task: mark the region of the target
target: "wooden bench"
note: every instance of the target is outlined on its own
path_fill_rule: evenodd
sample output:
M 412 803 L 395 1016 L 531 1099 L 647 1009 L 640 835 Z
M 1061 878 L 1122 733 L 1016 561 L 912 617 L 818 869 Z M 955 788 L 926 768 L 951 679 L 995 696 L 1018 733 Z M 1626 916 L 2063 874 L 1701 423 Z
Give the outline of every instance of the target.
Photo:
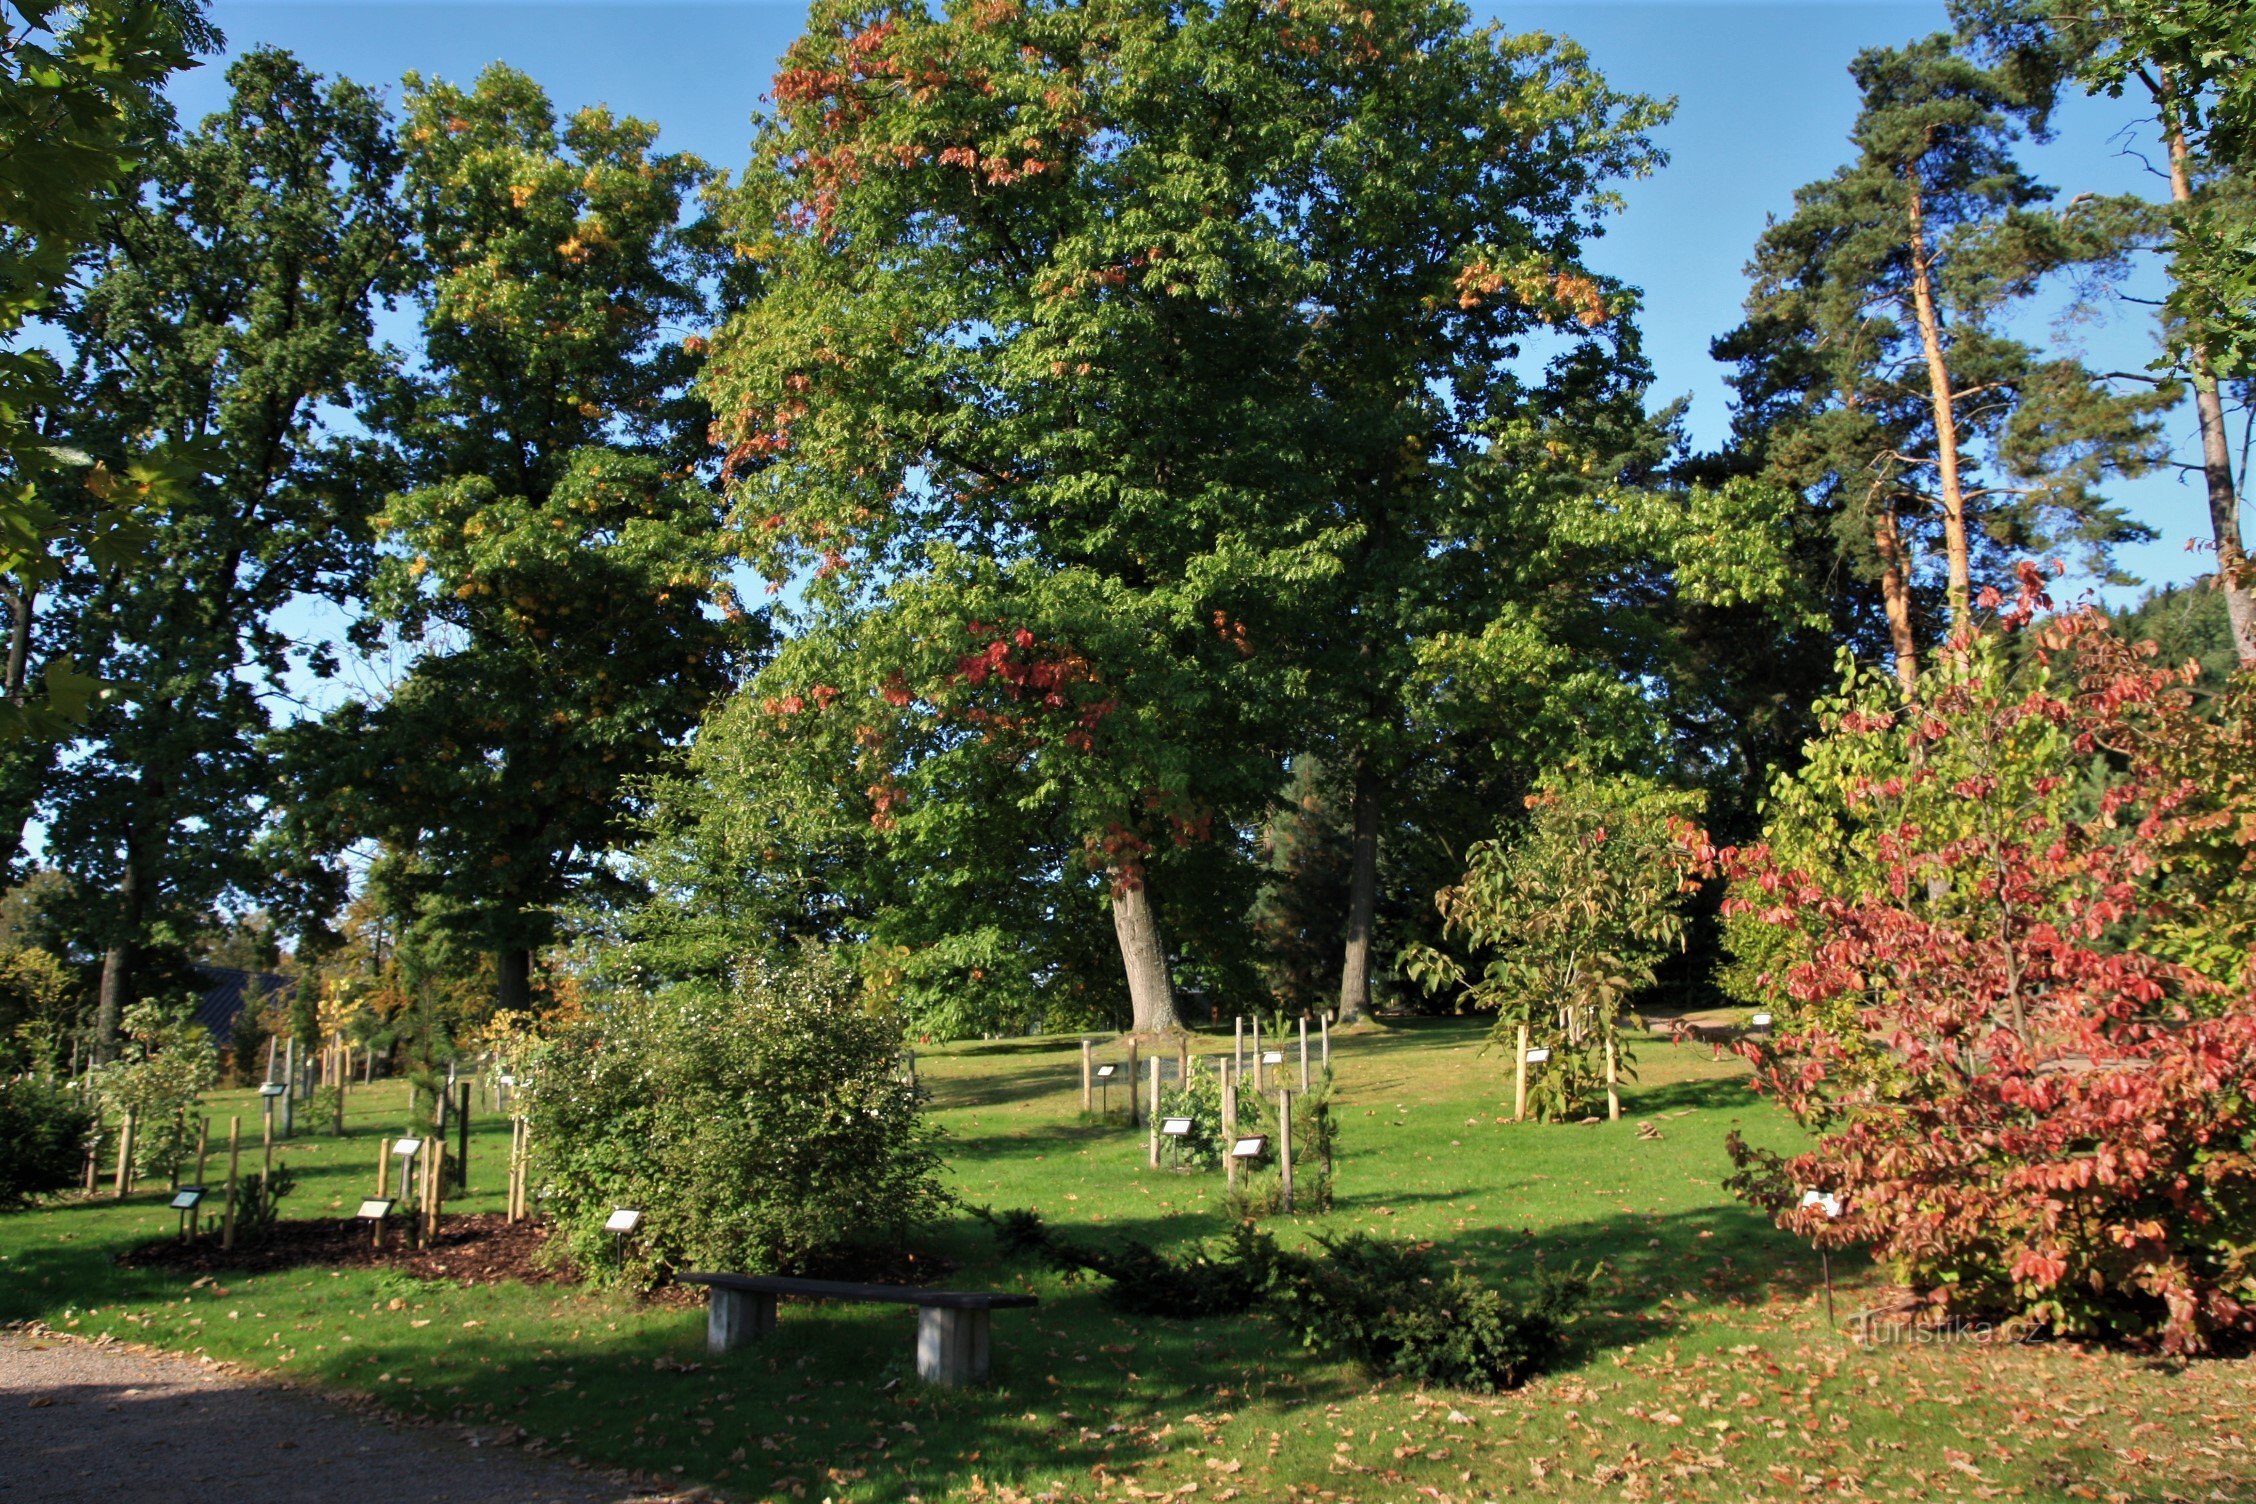
M 676 1277 L 684 1283 L 708 1286 L 708 1351 L 724 1354 L 771 1334 L 777 1325 L 778 1298 L 782 1295 L 857 1303 L 892 1303 L 918 1306 L 917 1373 L 924 1381 L 951 1387 L 985 1382 L 990 1366 L 990 1312 L 996 1308 L 1037 1306 L 1038 1298 L 1032 1294 L 937 1290 L 786 1277 L 687 1272 Z

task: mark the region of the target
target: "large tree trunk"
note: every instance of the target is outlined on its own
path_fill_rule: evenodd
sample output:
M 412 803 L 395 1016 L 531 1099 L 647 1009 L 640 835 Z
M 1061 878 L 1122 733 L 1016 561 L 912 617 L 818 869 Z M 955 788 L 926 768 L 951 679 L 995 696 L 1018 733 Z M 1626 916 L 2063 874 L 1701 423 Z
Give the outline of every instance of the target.
M 1925 358 L 1936 439 L 1948 572 L 1948 607 L 1953 630 L 1965 628 L 1971 611 L 1970 559 L 1964 491 L 1960 474 L 1953 394 L 1941 343 L 1940 321 L 1930 278 L 1931 259 L 1924 232 L 1922 190 L 1916 175 L 1906 172 L 1909 189 L 1909 247 L 1913 278 L 1914 310 Z
M 510 948 L 495 952 L 497 971 L 497 1010 L 530 1012 L 530 951 L 524 948 Z
M 9 703 L 19 706 L 24 705 L 28 674 L 35 591 L 20 581 L 11 581 L 6 593 L 10 616 L 9 644 L 5 672 L 5 693 Z
M 143 907 L 143 882 L 138 844 L 130 834 L 127 841 L 127 856 L 118 891 L 118 925 L 112 945 L 105 951 L 98 991 L 92 1052 L 97 1063 L 114 1059 L 122 1015 L 131 998 Z
M 2221 398 L 2207 346 L 2196 334 L 2189 342 L 2189 364 L 2201 446 L 2203 475 L 2217 561 L 2217 581 L 2224 595 L 2237 658 L 2241 664 L 2256 663 L 2256 579 L 2251 578 L 2243 543 L 2239 507 Z M 2192 197 L 2183 131 L 2174 128 L 2169 131 L 2170 178 L 2173 201 L 2184 206 Z
M 1376 778 L 1366 759 L 1357 759 L 1353 780 L 1349 910 L 1337 1020 L 1343 1025 L 1370 1019 L 1371 958 L 1376 904 L 1379 795 Z
M 1878 502 L 1882 509 L 1874 520 L 1875 546 L 1882 563 L 1881 590 L 1888 623 L 1896 677 L 1907 701 L 1915 696 L 1919 669 L 1917 644 L 1911 616 L 1910 571 L 1899 523 L 1891 502 Z
M 1142 873 L 1126 873 L 1116 869 L 1110 872 L 1113 917 L 1130 994 L 1134 1030 L 1139 1033 L 1174 1033 L 1182 1028 L 1175 1006 L 1161 925 L 1148 891 L 1148 878 Z

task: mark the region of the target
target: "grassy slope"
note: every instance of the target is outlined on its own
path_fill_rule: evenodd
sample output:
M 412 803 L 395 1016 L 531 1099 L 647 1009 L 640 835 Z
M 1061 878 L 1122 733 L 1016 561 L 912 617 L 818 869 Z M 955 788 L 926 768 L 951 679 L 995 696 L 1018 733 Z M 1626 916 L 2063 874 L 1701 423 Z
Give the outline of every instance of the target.
M 306 1270 L 189 1289 L 183 1279 L 117 1269 L 109 1255 L 173 1225 L 157 1194 L 0 1218 L 0 1316 L 198 1352 L 368 1394 L 404 1412 L 512 1427 L 572 1453 L 750 1497 L 867 1499 L 1152 1496 L 1321 1499 L 2198 1498 L 2256 1497 L 2256 1457 L 2243 1441 L 2256 1364 L 2225 1360 L 2182 1368 L 2076 1348 L 1858 1347 L 1827 1330 L 1814 1257 L 1722 1193 L 1724 1132 L 1738 1120 L 1755 1140 L 1784 1144 L 1791 1131 L 1744 1091 L 1741 1068 L 1696 1049 L 1649 1044 L 1621 1125 L 1517 1127 L 1503 1121 L 1506 1073 L 1465 1026 L 1436 1022 L 1339 1042 L 1344 1109 L 1339 1209 L 1279 1228 L 1286 1239 L 1355 1227 L 1427 1239 L 1503 1281 L 1536 1259 L 1609 1265 L 1568 1365 L 1520 1393 L 1492 1398 L 1421 1391 L 1306 1358 L 1263 1319 L 1178 1323 L 1117 1316 L 1091 1290 L 1003 1264 L 969 1219 L 936 1231 L 931 1245 L 964 1265 L 952 1284 L 1038 1290 L 1041 1308 L 996 1316 L 996 1386 L 981 1392 L 933 1392 L 909 1382 L 914 1314 L 903 1308 L 791 1307 L 773 1344 L 716 1363 L 702 1353 L 702 1313 L 564 1289 L 456 1289 L 370 1273 Z M 1071 1041 L 1013 1041 L 921 1053 L 966 1200 L 1039 1207 L 1062 1227 L 1172 1241 L 1218 1232 L 1219 1178 L 1146 1170 L 1143 1137 L 1079 1122 Z M 304 1180 L 290 1214 L 348 1207 L 372 1182 L 376 1134 L 398 1126 L 396 1087 L 360 1096 L 349 1138 L 300 1140 L 287 1149 Z M 481 1126 L 466 1210 L 497 1209 L 504 1127 Z M 1843 1318 L 1875 1284 L 1869 1271 L 1836 1269 Z M 1637 1140 L 1636 1120 L 1656 1119 L 1664 1137 Z

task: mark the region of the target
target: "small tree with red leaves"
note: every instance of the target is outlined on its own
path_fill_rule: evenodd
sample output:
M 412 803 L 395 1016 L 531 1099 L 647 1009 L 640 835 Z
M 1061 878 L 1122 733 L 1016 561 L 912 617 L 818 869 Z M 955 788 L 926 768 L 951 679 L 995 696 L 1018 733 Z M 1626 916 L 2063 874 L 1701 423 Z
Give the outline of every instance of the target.
M 1793 1229 L 1829 1246 L 1863 1245 L 1942 1303 L 2033 1318 L 2062 1333 L 2151 1338 L 2173 1352 L 2197 1352 L 2256 1328 L 2256 1008 L 2245 968 L 2198 965 L 2247 910 L 2248 781 L 2197 778 L 2191 748 L 2248 744 L 2246 726 L 2202 721 L 2187 690 L 2193 671 L 2161 667 L 2088 610 L 2029 625 L 2046 603 L 2030 570 L 2000 631 L 1960 637 L 1920 679 L 1909 701 L 1880 673 L 1853 673 L 1806 770 L 1781 782 L 1763 845 L 1707 853 L 1726 877 L 1739 941 L 1754 940 L 1782 1026 L 1775 1040 L 1749 1046 L 1758 1085 L 1816 1133 L 1810 1150 L 1787 1161 L 1733 1142 L 1737 1188 Z M 1832 1220 L 1799 1204 L 1804 1190 L 1834 1193 L 1842 1210 Z

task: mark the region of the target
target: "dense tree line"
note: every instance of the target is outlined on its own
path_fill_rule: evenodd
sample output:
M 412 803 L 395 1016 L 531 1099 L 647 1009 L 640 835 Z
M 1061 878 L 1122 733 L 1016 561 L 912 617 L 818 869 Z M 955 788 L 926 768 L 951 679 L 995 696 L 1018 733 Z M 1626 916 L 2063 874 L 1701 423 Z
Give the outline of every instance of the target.
M 1641 294 L 1592 268 L 1623 183 L 1663 166 L 1668 106 L 1616 90 L 1572 43 L 1478 27 L 1453 3 L 820 4 L 779 72 L 745 172 L 731 180 L 600 106 L 563 114 L 531 78 L 498 64 L 465 86 L 410 76 L 400 103 L 262 48 L 228 65 L 229 105 L 200 123 L 169 118 L 158 85 L 216 39 L 181 5 L 11 6 L 0 182 L 0 404 L 10 721 L 0 783 L 22 923 L 79 991 L 66 1029 L 45 979 L 8 1013 L 101 1055 L 131 1002 L 179 987 L 183 963 L 281 939 L 315 985 L 289 1027 L 308 1034 L 358 996 L 369 1028 L 436 1042 L 609 981 L 732 983 L 746 958 L 809 940 L 843 947 L 862 982 L 934 1033 L 1107 1023 L 1169 1029 L 1192 998 L 1356 1016 L 1411 996 L 1396 958 L 1465 944 L 1434 898 L 1565 778 L 1630 777 L 1693 792 L 1721 836 L 1752 835 L 1771 777 L 1796 765 L 1844 649 L 1916 695 L 1922 667 L 2021 558 L 2061 556 L 2106 579 L 2114 547 L 2147 535 L 2109 488 L 2165 462 L 2164 415 L 2193 409 L 2219 585 L 2227 658 L 2256 659 L 2230 423 L 2250 396 L 2249 171 L 2256 134 L 2238 6 L 1964 0 L 1948 31 L 1853 59 L 1862 104 L 1840 170 L 1803 188 L 1752 249 L 1744 320 L 1715 342 L 1736 393 L 1730 441 L 1696 453 L 1640 352 Z M 2023 161 L 2068 89 L 2131 93 L 2151 104 L 2168 183 L 2153 199 L 2055 194 Z M 2142 257 L 2169 273 L 2151 370 L 2101 373 L 2023 332 L 2062 296 L 2112 308 Z M 102 114 L 58 104 L 29 47 L 78 63 Z M 41 156 L 59 110 L 89 135 Z

